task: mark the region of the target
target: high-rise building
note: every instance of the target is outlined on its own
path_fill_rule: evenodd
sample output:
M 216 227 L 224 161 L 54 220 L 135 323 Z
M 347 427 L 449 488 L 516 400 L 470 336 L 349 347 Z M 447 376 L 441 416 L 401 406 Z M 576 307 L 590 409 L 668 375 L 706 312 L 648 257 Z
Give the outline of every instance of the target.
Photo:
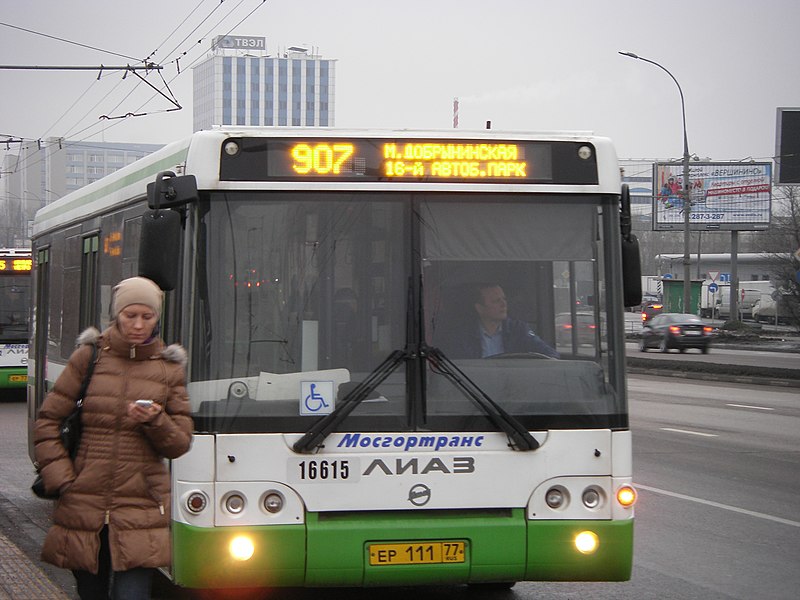
M 163 147 L 155 144 L 119 143 L 68 140 L 61 138 L 49 138 L 39 141 L 30 141 L 20 146 L 18 154 L 6 154 L 3 160 L 0 182 L 0 247 L 21 247 L 30 245 L 30 231 L 35 212 L 51 202 L 73 191 L 91 183 Z
M 306 48 L 292 46 L 275 57 L 267 54 L 266 39 L 262 37 L 228 36 L 216 36 L 209 56 L 193 68 L 193 130 L 197 131 L 219 126 L 334 126 L 335 109 L 335 72 L 336 60 L 325 59 Z

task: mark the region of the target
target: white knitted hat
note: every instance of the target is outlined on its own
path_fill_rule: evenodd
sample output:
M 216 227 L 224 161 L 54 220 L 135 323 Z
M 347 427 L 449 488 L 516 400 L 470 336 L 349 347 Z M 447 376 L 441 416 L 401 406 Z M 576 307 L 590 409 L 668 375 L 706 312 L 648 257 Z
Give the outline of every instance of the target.
M 152 281 L 143 277 L 133 277 L 124 280 L 114 287 L 113 293 L 112 310 L 112 318 L 116 318 L 120 311 L 127 306 L 134 304 L 141 304 L 150 307 L 155 311 L 158 316 L 161 312 L 163 299 L 163 291 Z

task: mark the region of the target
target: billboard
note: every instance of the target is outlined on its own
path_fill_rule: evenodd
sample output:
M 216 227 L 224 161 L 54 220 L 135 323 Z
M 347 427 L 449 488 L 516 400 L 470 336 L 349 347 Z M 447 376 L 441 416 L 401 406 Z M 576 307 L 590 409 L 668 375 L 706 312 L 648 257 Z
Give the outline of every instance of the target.
M 689 169 L 690 221 L 690 230 L 698 231 L 719 230 L 765 230 L 769 227 L 771 212 L 771 185 L 772 163 L 710 162 L 692 162 Z M 654 163 L 653 184 L 653 229 L 657 231 L 684 230 L 683 162 Z
M 775 181 L 776 185 L 800 185 L 800 108 L 777 108 L 776 137 L 776 164 Z

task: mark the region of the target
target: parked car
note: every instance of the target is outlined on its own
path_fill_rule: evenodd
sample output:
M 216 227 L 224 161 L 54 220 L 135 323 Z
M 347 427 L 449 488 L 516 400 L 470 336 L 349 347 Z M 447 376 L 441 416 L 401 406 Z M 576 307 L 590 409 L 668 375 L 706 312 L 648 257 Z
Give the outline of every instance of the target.
M 777 322 L 784 323 L 789 322 L 789 312 L 786 298 L 775 291 L 771 294 L 761 294 L 759 299 L 752 305 L 752 319 L 758 322 L 773 323 Z
M 649 303 L 642 306 L 642 323 L 645 324 L 646 323 L 655 316 L 662 313 L 664 309 L 663 304 L 659 303 Z
M 683 353 L 686 349 L 693 348 L 699 349 L 705 354 L 709 353 L 714 329 L 696 315 L 675 313 L 663 313 L 655 316 L 643 325 L 640 342 L 640 351 L 645 352 L 650 348 L 657 348 L 662 352 L 667 352 L 675 347 Z

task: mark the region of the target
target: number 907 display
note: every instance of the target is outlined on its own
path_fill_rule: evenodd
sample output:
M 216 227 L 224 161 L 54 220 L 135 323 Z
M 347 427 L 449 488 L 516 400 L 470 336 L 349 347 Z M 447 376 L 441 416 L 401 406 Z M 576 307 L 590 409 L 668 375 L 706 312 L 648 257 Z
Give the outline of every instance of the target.
M 291 150 L 293 161 L 292 167 L 295 172 L 301 175 L 338 175 L 342 173 L 342 167 L 354 153 L 354 145 L 347 143 L 336 143 L 332 144 L 324 143 L 314 144 L 300 143 L 293 146 Z

